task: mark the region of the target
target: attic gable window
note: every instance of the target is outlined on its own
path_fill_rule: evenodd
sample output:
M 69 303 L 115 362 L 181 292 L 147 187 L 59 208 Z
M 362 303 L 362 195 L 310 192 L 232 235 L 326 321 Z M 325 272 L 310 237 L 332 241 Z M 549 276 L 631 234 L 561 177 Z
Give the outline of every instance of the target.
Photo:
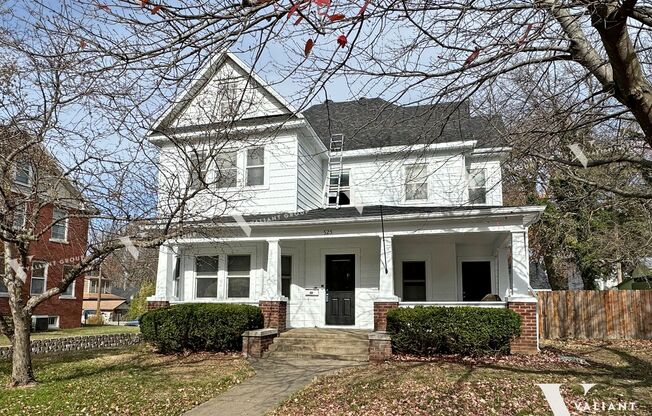
M 405 197 L 406 201 L 411 201 L 428 200 L 428 189 L 427 182 L 428 184 L 427 164 L 416 164 L 405 167 Z
M 246 186 L 257 186 L 264 185 L 265 174 L 264 170 L 265 160 L 265 148 L 262 146 L 253 148 L 247 150 L 246 163 Z
M 468 187 L 469 199 L 469 203 L 474 204 L 486 204 L 486 180 L 485 169 L 470 169 L 469 172 L 469 183 Z
M 15 182 L 20 185 L 27 186 L 31 185 L 32 168 L 30 163 L 26 162 L 21 162 L 16 166 L 15 173 Z

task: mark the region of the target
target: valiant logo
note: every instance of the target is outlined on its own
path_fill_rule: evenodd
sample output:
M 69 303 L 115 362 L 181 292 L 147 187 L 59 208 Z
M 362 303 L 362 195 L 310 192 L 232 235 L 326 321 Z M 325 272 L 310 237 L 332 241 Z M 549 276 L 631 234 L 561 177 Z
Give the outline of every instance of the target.
M 617 412 L 632 411 L 636 411 L 636 402 L 617 402 L 595 401 L 590 402 L 586 401 L 576 401 L 572 403 L 572 408 L 576 413 L 593 412 L 608 412 L 612 411 Z M 554 416 L 571 416 L 570 410 L 567 406 L 561 394 L 560 388 L 563 384 L 536 384 L 542 391 L 552 411 Z M 581 383 L 585 397 L 596 384 Z

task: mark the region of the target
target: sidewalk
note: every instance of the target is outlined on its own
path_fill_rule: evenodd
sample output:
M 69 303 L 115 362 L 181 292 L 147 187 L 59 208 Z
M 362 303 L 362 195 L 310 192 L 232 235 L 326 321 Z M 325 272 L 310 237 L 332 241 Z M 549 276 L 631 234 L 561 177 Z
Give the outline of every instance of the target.
M 185 413 L 185 416 L 210 416 L 219 415 L 260 416 L 275 408 L 285 399 L 311 382 L 316 377 L 343 368 L 364 365 L 368 364 L 364 362 L 357 362 L 325 360 L 279 359 L 250 360 L 256 373 L 255 376 L 239 385 Z

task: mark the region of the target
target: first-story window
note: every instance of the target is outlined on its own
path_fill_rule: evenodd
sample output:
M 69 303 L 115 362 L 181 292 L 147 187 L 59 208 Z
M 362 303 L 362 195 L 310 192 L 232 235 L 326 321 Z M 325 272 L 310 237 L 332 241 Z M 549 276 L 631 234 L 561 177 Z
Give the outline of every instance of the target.
M 32 264 L 30 294 L 32 295 L 36 295 L 44 293 L 46 289 L 47 271 L 47 263 L 45 262 L 34 261 Z
M 251 263 L 251 255 L 228 255 L 227 262 L 228 298 L 249 298 Z
M 196 275 L 196 298 L 217 298 L 218 276 L 218 272 L 219 256 L 197 256 L 196 259 L 195 271 Z
M 469 202 L 472 204 L 486 204 L 486 180 L 485 169 L 470 169 L 469 172 L 469 184 L 468 188 L 469 198 Z
M 426 301 L 426 270 L 425 261 L 404 261 L 402 264 L 403 290 L 403 295 L 402 299 L 405 301 Z
M 59 326 L 59 317 L 57 316 L 51 316 L 49 317 L 48 318 L 48 329 L 57 329 Z
M 247 150 L 246 157 L 246 186 L 253 186 L 264 185 L 265 173 L 264 175 L 265 153 L 265 148 L 261 146 L 250 149 Z
M 60 296 L 64 297 L 73 298 L 74 298 L 75 294 L 75 281 L 72 281 L 64 292 L 61 292 Z M 73 268 L 73 266 L 69 265 L 64 265 L 63 270 L 63 274 L 62 278 L 65 279 L 69 274 Z
M 291 292 L 292 274 L 292 256 L 286 255 L 281 256 L 281 266 L 282 288 L 282 296 L 286 297 L 290 299 Z
M 416 164 L 405 167 L 405 198 L 407 201 L 420 200 L 428 200 L 428 190 L 427 181 L 428 177 L 427 168 L 427 164 Z

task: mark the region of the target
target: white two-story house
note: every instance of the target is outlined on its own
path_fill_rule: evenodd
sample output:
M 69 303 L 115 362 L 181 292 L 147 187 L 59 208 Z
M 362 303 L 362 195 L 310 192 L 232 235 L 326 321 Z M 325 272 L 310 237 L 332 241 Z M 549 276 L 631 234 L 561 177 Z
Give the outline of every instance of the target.
M 525 206 L 503 207 L 501 165 L 509 150 L 499 144 L 500 119 L 472 116 L 467 102 L 399 107 L 378 98 L 341 102 L 326 101 L 299 113 L 234 55 L 226 53 L 216 57 L 152 128 L 149 137 L 160 148 L 159 201 L 161 211 L 174 209 L 177 200 L 194 193 L 186 205 L 190 216 L 187 235 L 168 241 L 160 250 L 156 295 L 150 299 L 154 305 L 193 302 L 228 302 L 247 303 L 274 302 L 282 308 L 287 327 L 345 326 L 364 329 L 374 328 L 374 304 L 391 303 L 405 308 L 419 304 L 507 307 L 509 301 L 532 302 L 528 266 L 528 227 L 542 213 L 542 207 Z M 225 121 L 230 110 L 235 120 Z

